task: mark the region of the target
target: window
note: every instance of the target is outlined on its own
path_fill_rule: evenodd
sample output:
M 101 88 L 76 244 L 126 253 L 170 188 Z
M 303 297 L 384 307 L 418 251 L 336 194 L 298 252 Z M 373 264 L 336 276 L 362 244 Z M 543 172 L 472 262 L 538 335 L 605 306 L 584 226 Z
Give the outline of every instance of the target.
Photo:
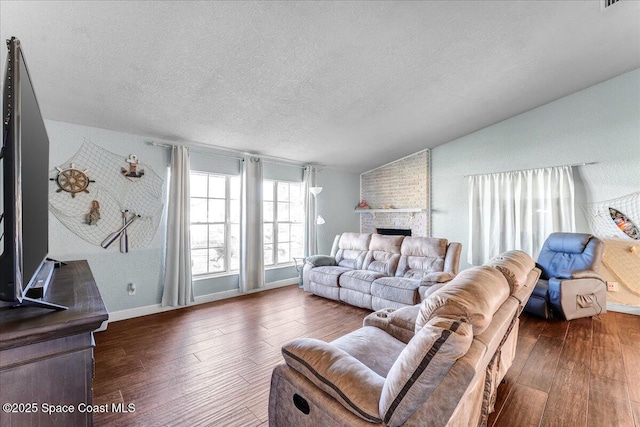
M 239 271 L 240 208 L 240 177 L 200 172 L 191 172 L 190 177 L 191 207 L 191 246 L 192 272 L 193 276 Z
M 293 257 L 303 257 L 304 233 L 304 222 L 305 214 L 304 209 L 303 184 L 298 182 L 263 180 L 263 216 L 264 266 L 276 266 L 293 262 Z

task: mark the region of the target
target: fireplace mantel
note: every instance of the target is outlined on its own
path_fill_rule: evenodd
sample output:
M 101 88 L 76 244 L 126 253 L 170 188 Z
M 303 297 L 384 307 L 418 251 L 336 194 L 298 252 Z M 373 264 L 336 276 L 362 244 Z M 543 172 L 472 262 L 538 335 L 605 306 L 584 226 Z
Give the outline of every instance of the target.
M 394 208 L 390 209 L 355 209 L 354 212 L 359 214 L 370 213 L 375 219 L 376 213 L 409 213 L 411 217 L 414 217 L 415 213 L 425 212 L 427 210 L 420 208 Z

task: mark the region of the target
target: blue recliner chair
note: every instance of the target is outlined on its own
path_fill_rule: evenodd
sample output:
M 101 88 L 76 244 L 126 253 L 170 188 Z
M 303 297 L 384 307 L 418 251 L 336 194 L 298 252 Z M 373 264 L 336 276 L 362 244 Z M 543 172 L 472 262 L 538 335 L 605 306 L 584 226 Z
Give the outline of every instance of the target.
M 539 256 L 537 265 L 542 271 L 540 278 L 526 306 L 525 311 L 548 319 L 552 317 L 563 317 L 567 320 L 601 314 L 606 312 L 606 294 L 607 290 L 606 281 L 597 273 L 600 266 L 604 249 L 604 242 L 589 234 L 571 233 L 552 233 L 545 242 Z

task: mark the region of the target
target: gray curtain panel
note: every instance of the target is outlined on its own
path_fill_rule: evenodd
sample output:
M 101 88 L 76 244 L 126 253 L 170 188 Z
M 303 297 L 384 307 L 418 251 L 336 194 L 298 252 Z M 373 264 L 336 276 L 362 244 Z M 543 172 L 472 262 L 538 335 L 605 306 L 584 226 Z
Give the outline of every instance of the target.
M 241 230 L 240 263 L 240 292 L 245 292 L 263 287 L 264 283 L 263 238 L 263 212 L 262 208 L 263 192 L 263 163 L 261 159 L 253 157 L 247 157 L 243 159 L 242 174 L 242 208 Z

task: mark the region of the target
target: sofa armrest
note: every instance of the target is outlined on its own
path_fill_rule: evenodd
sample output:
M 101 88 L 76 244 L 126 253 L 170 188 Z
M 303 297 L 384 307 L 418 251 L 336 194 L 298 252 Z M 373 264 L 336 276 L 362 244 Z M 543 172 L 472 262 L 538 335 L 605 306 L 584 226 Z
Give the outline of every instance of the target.
M 282 348 L 283 357 L 289 366 L 304 376 L 318 387 L 341 403 L 344 407 L 356 415 L 369 422 L 382 423 L 379 413 L 379 403 L 385 379 L 373 371 L 361 362 L 341 349 L 319 340 L 310 338 L 301 338 L 286 343 Z
M 605 281 L 602 276 L 593 270 L 587 269 L 582 270 L 565 270 L 560 272 L 555 278 L 565 280 L 572 279 L 593 278 L 598 280 Z
M 450 242 L 447 249 L 445 256 L 444 271 L 456 275 L 459 270 L 459 262 L 462 248 L 462 244 L 457 242 Z
M 455 274 L 448 272 L 432 272 L 423 276 L 421 280 L 421 286 L 430 286 L 434 283 L 441 283 L 450 281 L 455 278 Z
M 554 309 L 564 314 L 566 320 L 571 320 L 575 318 L 591 316 L 606 313 L 606 283 L 598 274 L 598 277 L 588 277 L 571 279 L 551 278 L 548 282 L 548 289 L 549 301 Z
M 601 281 L 605 282 L 604 278 L 599 274 L 596 272 L 592 270 L 584 269 L 586 270 L 577 270 L 572 272 L 571 277 L 573 279 L 591 278 L 600 280 Z
M 363 326 L 373 326 L 383 330 L 390 335 L 406 344 L 413 338 L 415 331 L 415 322 L 420 306 L 420 304 L 412 306 L 408 306 L 397 309 L 382 309 L 370 314 L 363 319 Z

